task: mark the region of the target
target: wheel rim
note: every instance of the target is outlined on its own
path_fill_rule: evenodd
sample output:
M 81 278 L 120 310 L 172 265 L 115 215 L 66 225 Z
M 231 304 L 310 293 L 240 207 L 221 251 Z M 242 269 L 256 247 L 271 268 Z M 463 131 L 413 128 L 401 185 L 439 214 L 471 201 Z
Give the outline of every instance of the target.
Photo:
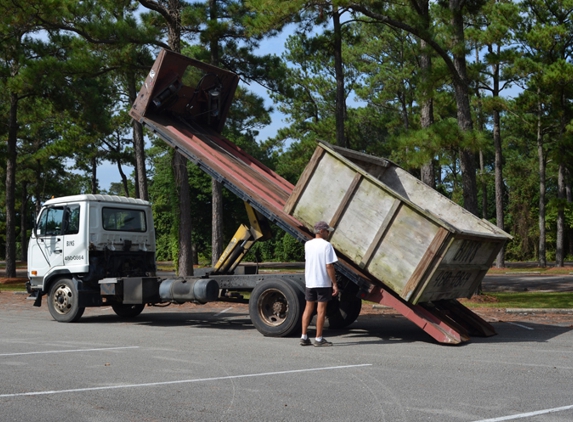
M 275 289 L 269 289 L 262 294 L 258 302 L 258 311 L 261 318 L 268 326 L 279 326 L 284 323 L 287 318 L 288 312 L 288 304 L 287 299 L 283 293 Z
M 54 310 L 60 314 L 64 315 L 70 312 L 73 302 L 73 293 L 71 289 L 63 284 L 58 286 L 53 295 L 52 301 Z

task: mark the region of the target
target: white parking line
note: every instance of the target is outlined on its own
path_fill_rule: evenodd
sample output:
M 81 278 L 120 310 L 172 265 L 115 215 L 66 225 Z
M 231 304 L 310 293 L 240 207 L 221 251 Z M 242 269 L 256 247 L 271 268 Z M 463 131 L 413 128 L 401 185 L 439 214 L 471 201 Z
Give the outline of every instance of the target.
M 507 421 L 524 418 L 541 415 L 550 413 L 554 413 L 573 409 L 573 405 L 565 406 L 556 408 L 537 411 L 507 416 L 489 419 L 480 420 L 474 422 L 496 422 Z
M 534 328 L 519 324 L 511 322 L 506 322 L 506 323 L 520 327 L 526 329 L 530 330 L 534 330 Z
M 232 307 L 228 307 L 230 308 L 227 308 L 221 311 L 214 315 L 214 316 L 218 316 L 232 309 Z
M 358 365 L 351 365 L 330 367 L 305 369 L 284 371 L 249 374 L 231 376 L 196 379 L 192 379 L 151 383 L 133 384 L 107 386 L 75 389 L 45 391 L 5 394 L 0 395 L 0 398 L 7 398 L 23 396 L 30 396 L 49 395 L 80 392 L 104 390 L 160 386 L 178 384 L 192 383 L 225 380 L 275 375 L 279 375 L 317 371 L 332 370 L 372 366 L 372 364 L 360 364 Z
M 4 354 L 0 354 L 0 357 L 11 356 L 29 355 L 38 354 L 44 354 L 67 353 L 87 352 L 98 351 L 104 351 L 113 350 L 130 349 L 139 348 L 139 346 L 127 346 L 123 347 L 102 348 L 88 349 L 63 350 L 44 351 L 32 352 L 12 353 Z

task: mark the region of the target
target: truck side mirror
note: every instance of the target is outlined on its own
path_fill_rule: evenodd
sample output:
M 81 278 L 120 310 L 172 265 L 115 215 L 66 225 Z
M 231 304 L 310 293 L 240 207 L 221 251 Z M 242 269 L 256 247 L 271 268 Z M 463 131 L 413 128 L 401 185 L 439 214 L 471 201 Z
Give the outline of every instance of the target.
M 34 218 L 33 222 L 32 231 L 33 237 L 37 238 L 37 220 L 35 215 Z

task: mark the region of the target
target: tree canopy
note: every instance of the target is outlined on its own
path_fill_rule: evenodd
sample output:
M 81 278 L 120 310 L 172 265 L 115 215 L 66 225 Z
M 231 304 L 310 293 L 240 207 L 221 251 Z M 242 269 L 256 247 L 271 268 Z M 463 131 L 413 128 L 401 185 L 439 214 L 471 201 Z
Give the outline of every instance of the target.
M 185 194 L 194 199 L 187 208 L 180 209 L 169 149 L 126 115 L 159 48 L 170 48 L 237 73 L 242 79 L 223 135 L 295 184 L 320 140 L 391 159 L 473 213 L 489 220 L 515 237 L 495 262 L 502 267 L 506 260 L 535 260 L 542 266 L 553 260 L 560 266 L 573 257 L 572 154 L 573 132 L 573 0 L 489 0 L 391 3 L 367 0 L 307 1 L 256 0 L 152 1 L 0 0 L 0 111 L 4 124 L 0 126 L 0 177 L 0 259 L 5 259 L 7 276 L 14 275 L 16 260 L 25 260 L 26 242 L 40 203 L 53 196 L 83 193 L 110 193 L 146 198 L 153 202 L 160 260 L 177 260 L 181 249 L 179 226 L 183 212 L 193 228 L 185 248 L 192 247 L 194 259 L 206 263 L 219 253 L 212 250 L 212 191 L 218 187 L 187 163 Z M 300 259 L 300 251 L 288 236 L 278 232 L 274 240 L 256 247 L 249 259 Z M 242 205 L 228 192 L 223 192 L 222 205 L 215 208 L 225 242 L 245 218 Z M 101 186 L 98 168 L 104 160 L 117 167 L 117 180 L 109 187 Z M 261 43 L 272 46 L 280 32 L 288 35 L 285 45 L 275 45 L 276 54 L 259 54 Z M 269 125 L 279 126 L 275 136 L 264 140 L 259 131 Z M 270 120 L 273 110 L 281 114 L 284 124 Z M 266 99 L 255 93 L 254 84 L 266 89 Z

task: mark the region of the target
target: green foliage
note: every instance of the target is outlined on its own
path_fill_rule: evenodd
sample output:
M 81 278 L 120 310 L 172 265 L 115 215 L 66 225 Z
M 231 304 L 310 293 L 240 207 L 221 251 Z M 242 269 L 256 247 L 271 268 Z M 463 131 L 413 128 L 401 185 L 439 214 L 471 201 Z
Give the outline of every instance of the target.
M 572 199 L 559 197 L 558 164 L 566 167 L 565 185 L 571 186 L 573 139 L 573 86 L 571 0 L 481 1 L 467 2 L 463 11 L 466 22 L 465 43 L 454 44 L 451 9 L 443 2 L 431 3 L 426 20 L 409 4 L 358 2 L 383 17 L 400 21 L 421 31 L 418 38 L 403 29 L 386 26 L 351 9 L 342 27 L 346 104 L 345 134 L 349 148 L 392 159 L 417 176 L 425 163 L 434 162 L 438 190 L 460 204 L 463 197 L 459 150 L 481 151 L 484 162 L 481 196 L 486 198 L 486 218 L 495 221 L 493 115 L 500 112 L 503 161 L 505 227 L 515 238 L 506 246 L 508 260 L 537 259 L 539 244 L 540 158 L 546 166 L 546 219 L 548 257 L 553 258 L 557 240 L 556 228 L 561 209 L 568 229 L 573 225 Z M 0 118 L 9 123 L 11 95 L 17 96 L 16 177 L 14 216 L 16 233 L 30 227 L 34 210 L 48 197 L 99 191 L 89 178 L 94 167 L 104 159 L 121 166 L 134 164 L 134 152 L 131 144 L 130 81 L 141 81 L 148 71 L 158 46 L 164 46 L 165 22 L 157 12 L 140 13 L 138 1 L 15 0 L 0 2 L 0 33 L 2 37 L 0 67 Z M 272 106 L 240 84 L 223 135 L 295 184 L 320 140 L 333 143 L 336 138 L 336 79 L 334 73 L 332 14 L 349 3 L 263 0 L 217 0 L 218 17 L 213 18 L 208 2 L 180 4 L 185 53 L 203 61 L 212 61 L 214 44 L 218 44 L 218 64 L 239 74 L 245 83 L 259 83 L 271 90 Z M 171 173 L 171 152 L 159 142 L 148 151 L 150 196 L 154 209 L 159 259 L 172 260 L 177 256 L 177 193 Z M 211 179 L 192 166 L 188 167 L 194 231 L 191 235 L 200 260 L 209 260 L 211 252 Z M 475 131 L 460 130 L 451 73 L 447 58 L 422 45 L 420 38 L 435 40 L 450 59 L 453 53 L 466 55 L 469 62 L 468 75 Z M 257 261 L 302 260 L 302 245 L 276 227 L 274 239 L 256 245 L 248 256 Z M 229 240 L 239 224 L 247 222 L 242 202 L 229 192 L 224 193 L 224 238 Z M 292 30 L 282 56 L 254 54 L 263 39 L 275 36 L 289 24 Z M 273 139 L 259 140 L 261 129 L 270 124 L 274 108 L 284 115 L 286 124 Z M 0 183 L 0 248 L 5 248 L 6 187 Z M 422 103 L 432 99 L 434 124 L 423 130 L 420 117 Z M 0 125 L 0 159 L 7 164 L 9 125 Z M 431 71 L 422 72 L 420 57 L 428 53 L 432 60 Z M 512 101 L 499 95 L 510 85 L 524 89 L 513 93 Z M 110 186 L 109 193 L 126 194 L 122 183 Z M 135 181 L 127 174 L 128 195 L 135 195 Z M 0 179 L 6 181 L 8 165 L 0 165 Z M 28 227 L 19 227 L 21 209 Z M 497 71 L 499 87 L 493 83 Z
M 273 226 L 273 238 L 267 241 L 255 243 L 243 260 L 247 262 L 300 262 L 304 261 L 304 245 L 287 233 Z
M 286 262 L 295 261 L 304 261 L 305 258 L 304 253 L 304 245 L 290 235 L 285 233 L 285 234 L 282 238 L 282 255 L 280 261 Z

